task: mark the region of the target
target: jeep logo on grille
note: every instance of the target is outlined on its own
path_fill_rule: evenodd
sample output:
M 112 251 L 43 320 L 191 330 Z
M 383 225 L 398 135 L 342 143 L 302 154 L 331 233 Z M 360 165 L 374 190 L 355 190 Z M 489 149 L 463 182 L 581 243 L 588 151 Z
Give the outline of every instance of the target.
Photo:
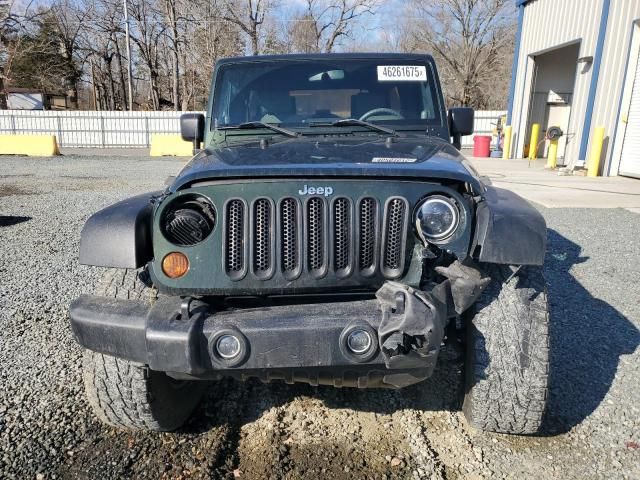
M 318 187 L 309 186 L 305 184 L 303 188 L 297 192 L 301 195 L 323 195 L 326 197 L 333 195 L 333 188 L 329 186 L 316 186 Z

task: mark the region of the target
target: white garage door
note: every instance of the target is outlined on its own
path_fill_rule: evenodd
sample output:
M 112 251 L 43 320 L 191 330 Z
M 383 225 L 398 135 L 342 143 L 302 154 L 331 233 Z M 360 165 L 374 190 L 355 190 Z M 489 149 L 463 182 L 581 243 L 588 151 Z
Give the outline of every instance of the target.
M 629 176 L 640 177 L 640 60 L 637 63 L 630 106 L 628 114 L 628 119 L 625 131 L 619 170 L 619 174 Z

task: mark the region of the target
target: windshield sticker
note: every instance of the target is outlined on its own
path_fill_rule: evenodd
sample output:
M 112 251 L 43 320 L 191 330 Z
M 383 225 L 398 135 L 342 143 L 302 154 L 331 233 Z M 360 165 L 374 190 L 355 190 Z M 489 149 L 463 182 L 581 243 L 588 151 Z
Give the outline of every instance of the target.
M 406 65 L 402 66 L 377 66 L 377 71 L 378 81 L 418 81 L 422 82 L 427 81 L 427 77 L 426 66 L 411 66 Z
M 416 158 L 412 158 L 390 157 L 375 157 L 372 159 L 372 163 L 414 163 L 418 160 Z

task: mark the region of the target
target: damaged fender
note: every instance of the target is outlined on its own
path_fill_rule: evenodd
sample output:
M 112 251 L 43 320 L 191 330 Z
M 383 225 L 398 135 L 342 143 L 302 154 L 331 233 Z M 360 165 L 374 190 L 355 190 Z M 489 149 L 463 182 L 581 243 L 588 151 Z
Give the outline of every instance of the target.
M 544 260 L 547 234 L 545 221 L 541 214 L 525 200 L 513 192 L 487 185 L 483 201 L 477 203 L 475 236 L 471 252 L 475 252 L 479 248 L 478 259 L 483 262 L 500 264 L 519 265 L 542 265 Z
M 118 268 L 138 268 L 144 265 L 153 258 L 153 249 L 151 239 L 151 221 L 153 210 L 152 200 L 161 192 L 152 192 L 129 198 L 108 207 L 92 215 L 85 224 L 81 234 L 79 262 L 84 265 Z

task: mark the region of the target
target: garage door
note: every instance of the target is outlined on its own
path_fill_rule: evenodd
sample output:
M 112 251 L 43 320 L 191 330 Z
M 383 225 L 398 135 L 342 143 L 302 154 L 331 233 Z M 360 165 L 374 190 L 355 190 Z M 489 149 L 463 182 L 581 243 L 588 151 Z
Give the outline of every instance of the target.
M 640 61 L 637 61 L 635 76 L 628 115 L 628 120 L 625 131 L 619 170 L 619 174 L 629 176 L 640 177 Z

